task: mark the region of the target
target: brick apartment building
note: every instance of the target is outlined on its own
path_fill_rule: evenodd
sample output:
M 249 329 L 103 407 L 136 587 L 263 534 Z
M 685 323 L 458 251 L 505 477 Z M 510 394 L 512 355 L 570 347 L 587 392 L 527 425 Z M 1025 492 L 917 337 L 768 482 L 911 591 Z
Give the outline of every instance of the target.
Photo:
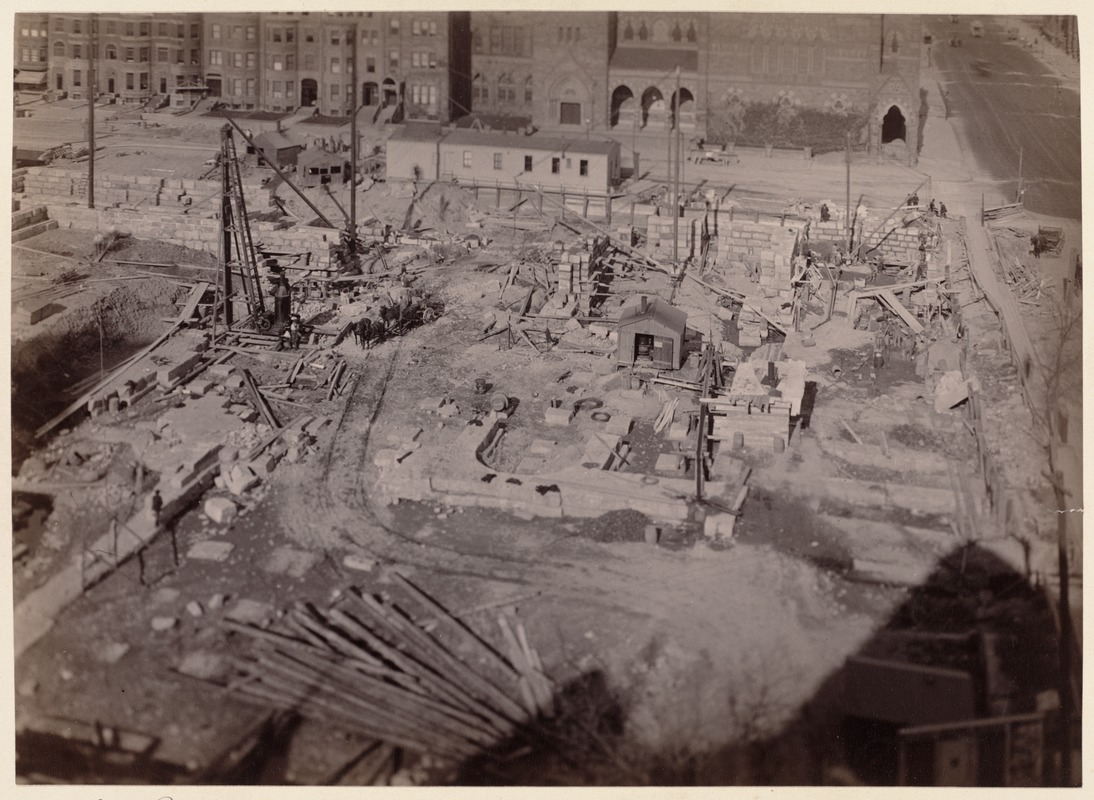
M 309 107 L 326 116 L 347 116 L 355 101 L 373 112 L 374 119 L 393 116 L 399 108 L 407 118 L 445 120 L 464 114 L 470 105 L 466 80 L 460 77 L 469 69 L 469 52 L 456 46 L 467 39 L 469 14 L 453 12 L 295 12 L 287 13 L 204 14 L 204 77 L 210 93 L 235 109 L 290 112 Z M 353 60 L 357 60 L 357 85 L 353 81 Z
M 201 69 L 202 40 L 200 15 L 191 13 L 158 14 L 49 14 L 49 90 L 66 93 L 75 100 L 88 97 L 90 57 L 93 46 L 96 54 L 95 79 L 97 92 L 122 104 L 142 105 L 157 97 L 168 103 L 174 98 L 184 105 L 190 93 L 200 90 L 203 84 Z
M 16 18 L 16 66 L 25 82 L 79 99 L 87 97 L 89 60 L 94 28 L 97 92 L 120 103 L 142 105 L 158 97 L 173 105 L 188 105 L 202 94 L 219 99 L 233 109 L 290 112 L 307 107 L 327 116 L 347 116 L 355 98 L 378 118 L 400 114 L 408 118 L 446 121 L 470 111 L 470 14 L 465 12 L 244 13 L 202 14 L 19 14 Z M 356 57 L 358 86 L 352 86 L 352 64 Z
M 15 91 L 42 91 L 46 89 L 47 71 L 50 56 L 48 44 L 48 14 L 20 14 L 16 20 L 14 49 Z

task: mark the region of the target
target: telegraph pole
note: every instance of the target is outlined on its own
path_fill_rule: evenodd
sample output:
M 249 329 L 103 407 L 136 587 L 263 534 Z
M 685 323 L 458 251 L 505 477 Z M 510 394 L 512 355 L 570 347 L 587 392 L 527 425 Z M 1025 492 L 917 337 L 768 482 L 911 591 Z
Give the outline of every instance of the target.
M 95 119 L 94 106 L 96 95 L 96 75 L 95 71 L 96 59 L 96 31 L 97 15 L 91 14 L 88 19 L 89 33 L 89 40 L 88 99 L 88 176 L 87 197 L 89 210 L 95 208 L 94 190 L 95 180 Z
M 1020 145 L 1019 152 L 1018 179 L 1017 197 L 1016 199 L 1018 203 L 1022 203 L 1023 181 L 1023 147 Z
M 673 182 L 672 201 L 673 231 L 672 257 L 674 268 L 678 262 L 679 195 L 679 152 L 677 151 L 672 177 Z M 678 65 L 675 70 L 676 82 L 676 89 L 673 97 L 670 135 L 669 140 L 669 147 L 670 155 L 677 142 L 676 138 L 679 128 L 679 121 L 678 117 L 680 85 L 680 69 Z
M 846 164 L 846 231 L 847 243 L 846 248 L 847 256 L 850 257 L 852 236 L 852 218 L 850 209 L 851 195 L 851 134 L 849 130 L 846 135 L 846 154 L 845 158 Z
M 351 33 L 352 50 L 351 55 L 351 131 L 350 211 L 351 252 L 356 253 L 357 224 L 356 219 L 356 182 L 358 162 L 357 120 L 358 104 L 358 76 L 357 72 L 358 50 L 357 42 L 358 32 L 358 24 L 354 23 Z

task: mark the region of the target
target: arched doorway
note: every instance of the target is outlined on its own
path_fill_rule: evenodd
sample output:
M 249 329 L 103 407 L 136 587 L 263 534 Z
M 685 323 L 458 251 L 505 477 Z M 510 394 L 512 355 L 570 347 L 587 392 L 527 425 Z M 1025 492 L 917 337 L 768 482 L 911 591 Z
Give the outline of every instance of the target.
M 396 103 L 398 98 L 398 94 L 396 85 L 393 79 L 388 78 L 383 81 L 382 89 L 383 95 L 383 106 L 392 105 Z
M 634 120 L 634 114 L 636 105 L 633 93 L 628 86 L 621 85 L 613 91 L 611 99 L 611 109 L 610 126 L 614 128 L 620 125 L 627 127 L 633 126 Z
M 379 86 L 374 82 L 365 82 L 362 87 L 362 105 L 367 106 L 371 106 L 376 105 L 379 101 Z
M 663 122 L 666 118 L 666 111 L 664 99 L 660 90 L 656 87 L 649 87 L 643 92 L 641 104 L 642 114 L 642 127 L 648 126 L 652 120 L 654 123 Z
M 906 141 L 906 123 L 905 118 L 898 107 L 894 105 L 887 110 L 882 122 L 881 143 L 884 144 L 899 140 Z
M 315 106 L 318 98 L 318 90 L 317 81 L 313 79 L 303 79 L 301 82 L 301 107 L 310 107 Z
M 566 76 L 559 79 L 548 91 L 548 96 L 553 117 L 557 120 L 557 124 L 578 126 L 591 123 L 586 117 L 589 108 L 588 101 L 588 90 L 584 83 L 572 76 Z

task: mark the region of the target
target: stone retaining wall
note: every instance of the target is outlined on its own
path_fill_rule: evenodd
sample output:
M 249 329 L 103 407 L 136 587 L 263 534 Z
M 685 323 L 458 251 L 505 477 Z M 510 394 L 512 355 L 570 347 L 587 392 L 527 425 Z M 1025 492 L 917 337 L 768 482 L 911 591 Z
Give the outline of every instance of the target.
M 150 176 L 125 176 L 98 174 L 95 181 L 95 201 L 105 206 L 139 206 L 144 210 L 175 214 L 221 193 L 221 181 L 165 178 Z M 52 167 L 28 167 L 23 179 L 23 192 L 30 198 L 58 202 L 79 202 L 87 199 L 87 170 Z M 250 208 L 260 210 L 269 207 L 271 200 L 271 191 L 263 186 L 262 179 L 243 180 L 245 198 Z M 213 203 L 204 213 L 213 213 L 216 207 Z
M 218 248 L 219 220 L 184 216 L 166 218 L 162 215 L 123 209 L 91 209 L 70 205 L 50 205 L 48 215 L 59 223 L 61 227 L 92 231 L 101 231 L 113 227 L 137 237 L 164 241 L 215 254 Z M 309 265 L 319 270 L 331 268 L 331 247 L 338 244 L 339 232 L 333 229 L 298 226 L 282 228 L 276 223 L 252 222 L 251 229 L 254 242 L 275 251 L 294 253 L 312 253 Z

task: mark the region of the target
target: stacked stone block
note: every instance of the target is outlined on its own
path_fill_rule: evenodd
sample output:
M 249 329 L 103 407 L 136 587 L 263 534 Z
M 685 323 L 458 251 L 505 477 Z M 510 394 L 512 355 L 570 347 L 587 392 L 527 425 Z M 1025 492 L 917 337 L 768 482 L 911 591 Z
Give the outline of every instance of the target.
M 218 248 L 219 224 L 217 220 L 179 215 L 171 216 L 122 209 L 92 209 L 71 205 L 55 205 L 50 208 L 49 215 L 63 227 L 94 231 L 115 227 L 136 237 L 160 240 L 215 254 Z M 338 230 L 300 226 L 281 228 L 275 223 L 251 222 L 253 241 L 275 251 L 313 254 L 308 265 L 318 270 L 332 269 L 331 247 L 338 243 Z
M 663 257 L 672 252 L 673 220 L 671 216 L 650 215 L 647 219 L 647 245 L 653 255 Z M 680 259 L 699 255 L 700 247 L 701 220 L 693 218 L 680 218 L 677 223 L 677 252 Z
M 95 183 L 95 199 L 97 204 L 138 207 L 142 210 L 178 213 L 185 207 L 219 194 L 221 190 L 221 181 L 162 178 L 153 176 L 125 176 L 98 174 Z M 86 170 L 51 167 L 29 167 L 23 179 L 23 192 L 29 197 L 45 201 L 62 202 L 80 202 L 86 200 L 88 187 Z M 244 181 L 245 197 L 250 207 L 258 209 L 267 207 L 270 203 L 270 192 L 258 180 Z M 207 213 L 215 210 L 215 204 Z
M 757 222 L 736 219 L 731 222 L 727 212 L 712 213 L 708 226 L 712 233 L 715 268 L 728 272 L 745 273 L 749 267 L 758 268 L 760 286 L 766 290 L 788 296 L 792 293 L 793 259 L 797 255 L 803 229 L 798 225 Z

